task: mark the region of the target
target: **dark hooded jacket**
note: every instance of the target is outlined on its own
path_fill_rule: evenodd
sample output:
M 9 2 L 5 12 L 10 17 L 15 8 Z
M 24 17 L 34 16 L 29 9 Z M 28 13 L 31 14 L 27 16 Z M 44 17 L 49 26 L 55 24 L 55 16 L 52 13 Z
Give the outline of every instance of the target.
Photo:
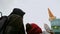
M 3 33 L 6 34 L 25 34 L 24 26 L 23 21 L 23 15 L 26 13 L 24 12 L 20 9 L 18 8 L 14 8 L 12 13 L 8 16 L 9 19 L 6 27 Z

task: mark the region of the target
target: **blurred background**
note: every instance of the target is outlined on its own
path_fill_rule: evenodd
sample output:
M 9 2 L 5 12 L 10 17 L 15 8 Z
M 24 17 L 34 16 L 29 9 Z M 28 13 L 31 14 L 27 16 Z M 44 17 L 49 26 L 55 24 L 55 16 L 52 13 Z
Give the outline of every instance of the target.
M 44 26 L 45 23 L 48 24 L 48 25 L 51 29 L 51 23 L 49 21 L 49 17 L 47 8 L 50 8 L 53 14 L 58 18 L 60 18 L 60 3 L 59 5 L 60 1 L 60 0 L 0 0 L 0 12 L 2 12 L 4 17 L 4 15 L 8 15 L 7 16 L 13 11 L 14 8 L 19 8 L 23 10 L 26 14 L 24 16 L 24 20 L 23 18 L 24 22 L 23 20 L 25 26 L 27 22 L 28 23 L 35 23 L 40 27 L 41 27 L 43 31 L 45 31 Z

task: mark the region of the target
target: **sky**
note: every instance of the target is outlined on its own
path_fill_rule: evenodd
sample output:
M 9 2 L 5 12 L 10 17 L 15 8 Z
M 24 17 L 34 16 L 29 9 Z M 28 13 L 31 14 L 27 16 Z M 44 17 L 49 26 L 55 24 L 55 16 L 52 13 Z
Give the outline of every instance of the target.
M 50 9 L 54 15 L 58 18 L 60 18 L 59 13 L 60 15 L 60 3 L 59 5 L 60 1 L 60 0 L 0 0 L 0 12 L 2 12 L 3 16 L 6 15 L 7 16 L 12 12 L 14 8 L 19 8 L 22 9 L 25 13 L 23 21 L 25 26 L 27 22 L 28 23 L 34 23 L 38 25 L 38 26 L 42 28 L 43 32 L 45 29 L 44 28 L 44 24 L 48 24 L 48 25 L 51 29 L 51 22 L 50 24 L 49 19 L 48 10 L 46 9 L 50 8 Z

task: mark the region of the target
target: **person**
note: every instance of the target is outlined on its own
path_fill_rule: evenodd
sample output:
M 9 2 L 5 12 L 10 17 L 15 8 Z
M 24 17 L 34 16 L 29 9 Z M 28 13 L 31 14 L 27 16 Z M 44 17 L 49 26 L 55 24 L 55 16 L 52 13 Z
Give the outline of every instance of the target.
M 37 25 L 33 23 L 31 24 L 27 23 L 26 26 L 26 30 L 27 34 L 42 34 L 42 29 Z
M 14 8 L 12 13 L 8 16 L 9 20 L 8 19 L 7 26 L 5 28 L 3 33 L 6 34 L 25 34 L 25 31 L 23 21 L 23 17 L 25 13 L 25 11 L 24 13 L 21 9 L 17 8 Z

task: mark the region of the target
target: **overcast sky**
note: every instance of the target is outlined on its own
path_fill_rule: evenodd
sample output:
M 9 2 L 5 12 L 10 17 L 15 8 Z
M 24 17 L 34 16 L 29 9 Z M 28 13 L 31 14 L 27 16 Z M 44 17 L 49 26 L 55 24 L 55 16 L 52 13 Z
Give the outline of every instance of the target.
M 60 18 L 60 14 L 59 16 L 60 12 L 60 0 L 0 0 L 0 10 L 3 14 L 4 15 L 9 15 L 12 11 L 14 8 L 19 8 L 23 10 L 26 14 L 24 16 L 24 25 L 27 23 L 35 23 L 40 27 L 41 27 L 43 31 L 44 29 L 44 23 L 48 24 L 51 28 L 50 24 L 51 25 L 48 19 L 49 19 L 48 15 L 48 11 L 47 8 L 50 8 L 54 15 L 58 18 Z

